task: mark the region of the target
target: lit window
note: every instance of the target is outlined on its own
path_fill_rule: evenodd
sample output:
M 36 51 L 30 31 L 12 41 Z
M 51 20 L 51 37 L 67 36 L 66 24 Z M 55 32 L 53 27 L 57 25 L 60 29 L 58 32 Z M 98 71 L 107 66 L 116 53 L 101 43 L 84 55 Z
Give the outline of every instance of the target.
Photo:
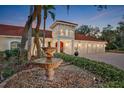
M 14 49 L 19 48 L 20 42 L 15 41 L 11 42 L 10 46 L 11 44 L 11 49 Z
M 60 35 L 63 36 L 64 34 L 64 32 L 61 28 L 60 33 Z

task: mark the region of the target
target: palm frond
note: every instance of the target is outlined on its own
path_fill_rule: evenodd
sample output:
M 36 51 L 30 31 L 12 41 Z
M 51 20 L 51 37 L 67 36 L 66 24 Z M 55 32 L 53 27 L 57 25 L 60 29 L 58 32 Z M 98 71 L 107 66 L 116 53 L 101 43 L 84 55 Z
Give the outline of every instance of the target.
M 48 11 L 50 15 L 54 22 L 55 18 L 55 13 L 54 13 L 50 11 Z
M 65 6 L 67 7 L 67 13 L 69 16 L 70 5 Z

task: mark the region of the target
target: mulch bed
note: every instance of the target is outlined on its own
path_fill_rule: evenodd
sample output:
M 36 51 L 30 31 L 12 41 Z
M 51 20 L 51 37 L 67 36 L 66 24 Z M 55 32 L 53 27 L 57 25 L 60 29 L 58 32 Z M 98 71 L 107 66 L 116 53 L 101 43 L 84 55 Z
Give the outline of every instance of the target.
M 102 80 L 100 77 L 96 76 L 93 74 L 89 72 L 79 68 L 75 66 L 70 64 L 66 65 L 64 64 L 63 66 L 63 64 L 57 69 L 56 70 L 55 77 L 53 81 L 47 81 L 44 79 L 44 75 L 45 71 L 42 68 L 36 67 L 30 64 L 23 66 L 25 70 L 27 69 L 31 69 L 30 70 L 21 72 L 20 74 L 20 72 L 10 80 L 6 83 L 4 87 L 13 88 L 74 88 L 91 87 L 96 87 L 100 82 L 101 84 Z M 94 80 L 94 77 L 97 78 L 97 81 Z M 25 67 L 26 66 L 28 67 Z

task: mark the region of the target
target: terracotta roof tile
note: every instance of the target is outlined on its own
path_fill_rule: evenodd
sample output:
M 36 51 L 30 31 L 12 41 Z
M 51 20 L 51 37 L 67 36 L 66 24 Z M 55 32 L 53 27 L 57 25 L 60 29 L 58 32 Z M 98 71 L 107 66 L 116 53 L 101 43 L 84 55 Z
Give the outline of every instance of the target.
M 9 25 L 1 24 L 0 25 L 0 35 L 4 35 L 15 36 L 22 36 L 23 30 L 24 32 L 24 27 L 16 26 Z M 45 33 L 45 37 L 48 38 L 52 38 L 52 31 L 48 30 L 46 30 Z M 41 31 L 43 31 L 42 29 Z
M 24 32 L 24 27 L 16 26 L 9 25 L 1 24 L 0 25 L 0 35 L 4 35 L 15 36 L 22 36 L 23 30 Z M 76 33 L 75 36 L 75 40 L 82 40 L 95 41 L 102 41 L 95 38 L 88 36 L 87 36 L 80 34 Z M 46 30 L 45 33 L 45 37 L 48 38 L 52 38 L 52 31 L 48 30 Z M 42 29 L 41 31 L 43 31 Z
M 77 33 L 75 33 L 75 40 L 81 40 L 94 41 L 103 41 L 98 39 L 96 38 L 92 38 L 94 37 L 84 35 Z

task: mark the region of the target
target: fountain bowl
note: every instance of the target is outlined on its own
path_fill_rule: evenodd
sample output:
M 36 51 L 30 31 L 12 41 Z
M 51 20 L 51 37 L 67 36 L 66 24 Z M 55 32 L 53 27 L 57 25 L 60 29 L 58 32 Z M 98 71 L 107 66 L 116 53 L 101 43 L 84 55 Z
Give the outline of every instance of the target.
M 45 69 L 45 80 L 50 80 L 50 81 L 54 79 L 54 70 L 60 66 L 63 61 L 62 59 L 58 58 L 51 58 L 51 61 L 47 62 L 49 61 L 45 58 L 41 58 L 34 60 L 35 65 L 36 65 L 44 69 Z
M 52 58 L 54 53 L 56 50 L 56 48 L 54 47 L 42 47 L 42 48 L 46 55 L 46 57 L 48 61 L 52 59 L 50 58 Z

